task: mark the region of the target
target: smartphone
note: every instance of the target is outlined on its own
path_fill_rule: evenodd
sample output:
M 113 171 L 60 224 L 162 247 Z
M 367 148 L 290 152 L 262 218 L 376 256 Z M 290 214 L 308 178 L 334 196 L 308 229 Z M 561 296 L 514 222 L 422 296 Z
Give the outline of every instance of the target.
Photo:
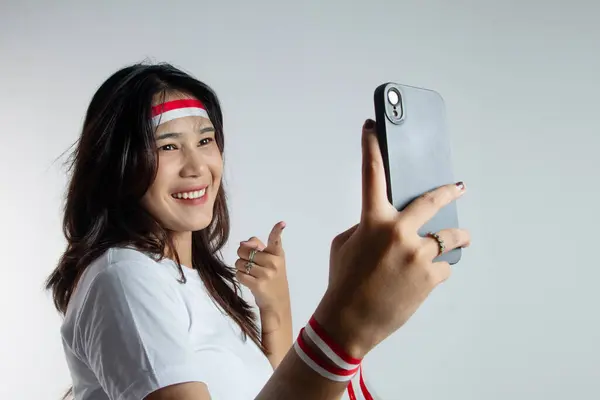
M 445 184 L 455 183 L 452 169 L 450 140 L 446 124 L 445 103 L 441 95 L 432 90 L 388 82 L 377 87 L 374 93 L 374 105 L 376 117 L 377 135 L 383 158 L 387 183 L 388 200 L 400 211 L 422 194 Z M 450 228 L 458 228 L 458 216 L 456 202 L 452 202 L 441 210 L 419 230 L 419 234 L 425 237 L 428 233 Z M 457 264 L 461 257 L 461 249 L 455 249 L 438 256 L 434 261 L 446 261 L 452 264 Z

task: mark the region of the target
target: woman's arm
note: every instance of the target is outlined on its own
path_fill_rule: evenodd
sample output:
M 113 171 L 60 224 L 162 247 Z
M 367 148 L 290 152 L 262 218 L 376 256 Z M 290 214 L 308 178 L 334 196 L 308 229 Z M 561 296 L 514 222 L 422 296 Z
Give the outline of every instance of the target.
M 268 359 L 275 370 L 289 351 L 293 343 L 292 320 L 290 302 L 282 306 L 279 313 L 264 311 L 260 311 L 262 338 L 262 342 L 268 353 Z
M 275 371 L 273 375 L 267 384 L 256 398 L 256 400 L 267 400 L 284 399 L 294 400 L 298 399 L 325 400 L 336 400 L 340 398 L 348 386 L 348 382 L 337 382 L 331 381 L 322 377 L 307 366 L 298 356 L 294 351 L 290 351 Z
M 329 400 L 338 399 L 344 394 L 349 382 L 337 382 L 326 379 L 307 366 L 305 362 L 301 360 L 296 352 L 292 348 L 285 356 L 264 388 L 256 398 L 256 400 L 293 399 Z M 321 321 L 324 328 L 329 332 L 351 332 L 353 327 L 343 325 L 347 320 L 333 317 L 332 311 L 339 307 L 332 302 L 330 297 L 325 296 L 315 315 Z M 303 334 L 304 341 L 311 349 L 327 366 L 333 366 L 307 335 Z M 354 350 L 353 356 L 363 356 L 358 345 L 347 341 L 343 347 Z

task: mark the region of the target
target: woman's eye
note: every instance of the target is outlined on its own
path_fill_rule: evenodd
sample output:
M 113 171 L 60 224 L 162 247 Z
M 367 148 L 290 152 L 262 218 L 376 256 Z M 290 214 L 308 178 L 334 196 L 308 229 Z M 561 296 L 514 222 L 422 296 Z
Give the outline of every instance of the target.
M 200 143 L 203 146 L 210 144 L 213 140 L 212 138 L 205 138 L 201 140 Z
M 171 151 L 169 150 L 174 150 L 176 149 L 175 145 L 171 144 L 167 144 L 167 145 L 162 146 L 161 145 L 160 150 Z

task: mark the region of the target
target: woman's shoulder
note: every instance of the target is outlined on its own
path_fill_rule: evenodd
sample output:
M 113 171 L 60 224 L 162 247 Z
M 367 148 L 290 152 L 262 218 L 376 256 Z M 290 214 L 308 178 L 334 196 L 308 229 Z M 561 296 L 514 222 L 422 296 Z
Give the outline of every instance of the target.
M 154 260 L 151 256 L 133 248 L 115 248 L 107 250 L 90 264 L 82 276 L 70 300 L 66 315 L 61 327 L 63 342 L 75 351 L 81 351 L 89 338 L 89 334 L 105 329 L 110 325 L 126 325 L 132 330 L 148 330 L 152 323 L 156 323 L 162 318 L 170 318 L 163 323 L 169 323 L 176 319 L 186 322 L 187 310 L 177 289 L 178 282 L 168 270 L 169 266 L 162 262 Z
M 111 280 L 110 278 L 124 279 L 135 276 L 142 275 L 148 277 L 165 278 L 165 264 L 154 259 L 151 255 L 132 247 L 112 247 L 91 263 L 86 270 L 85 276 L 82 276 L 82 284 L 91 283 L 96 280 L 101 279 Z
M 169 290 L 169 281 L 176 282 L 176 275 L 172 272 L 173 268 L 166 263 L 155 260 L 151 255 L 131 247 L 114 247 L 108 249 L 88 266 L 82 275 L 70 299 L 66 317 L 73 313 L 78 313 L 80 309 L 92 292 L 100 292 L 106 295 L 119 295 L 125 292 L 132 294 L 136 290 L 142 288 L 153 288 L 158 291 Z

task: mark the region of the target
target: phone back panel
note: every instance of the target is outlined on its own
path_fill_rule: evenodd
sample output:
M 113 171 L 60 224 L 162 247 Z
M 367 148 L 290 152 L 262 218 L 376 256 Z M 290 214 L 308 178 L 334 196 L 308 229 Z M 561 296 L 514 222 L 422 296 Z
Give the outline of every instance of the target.
M 385 83 L 375 90 L 374 100 L 378 138 L 384 161 L 387 181 L 388 199 L 400 211 L 416 198 L 424 193 L 443 185 L 455 182 L 452 169 L 451 148 L 446 125 L 445 106 L 443 99 L 436 91 L 392 83 Z M 443 229 L 459 227 L 456 202 L 452 202 L 444 208 L 420 229 L 419 234 L 423 236 L 430 232 L 437 232 Z M 394 118 L 390 116 L 391 104 L 388 100 L 389 89 L 395 89 L 400 95 L 402 110 L 402 120 L 393 122 Z M 455 265 L 460 259 L 462 250 L 456 249 L 437 257 L 436 261 L 443 260 Z

